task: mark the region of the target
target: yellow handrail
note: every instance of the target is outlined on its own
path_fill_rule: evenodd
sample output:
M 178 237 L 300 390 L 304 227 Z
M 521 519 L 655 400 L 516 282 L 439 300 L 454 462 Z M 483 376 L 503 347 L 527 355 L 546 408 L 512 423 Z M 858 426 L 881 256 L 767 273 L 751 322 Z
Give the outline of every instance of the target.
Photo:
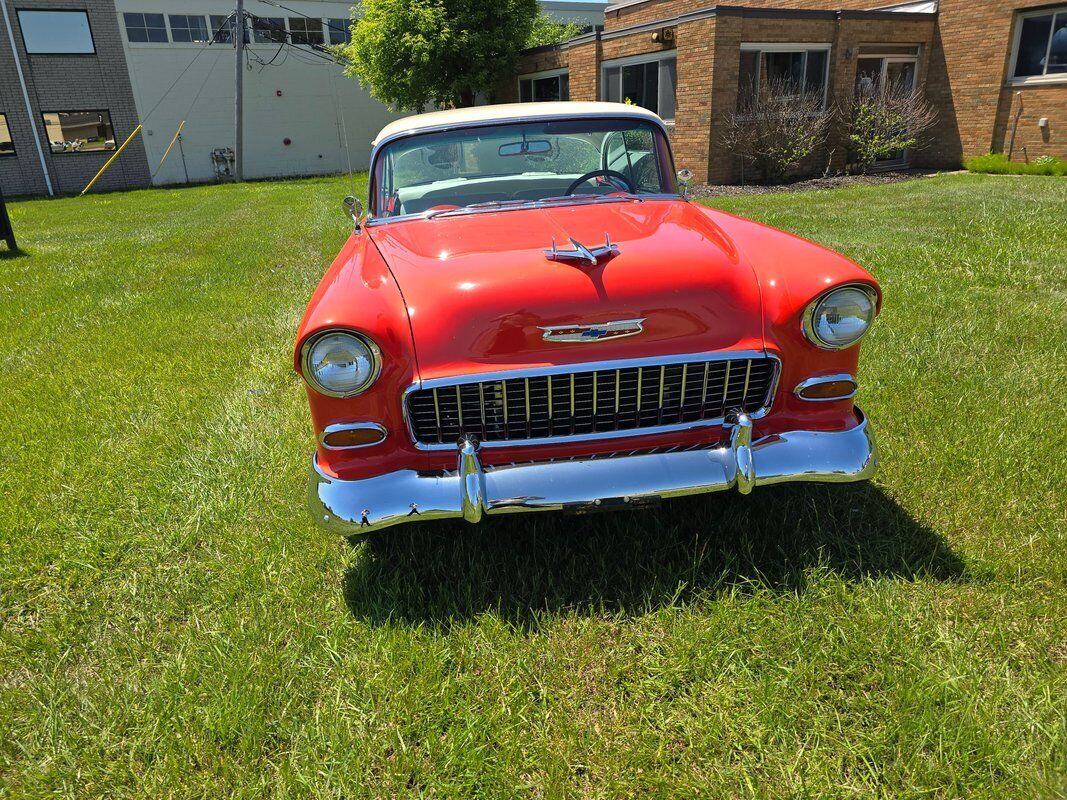
M 179 125 L 176 132 L 172 138 L 159 164 L 153 174 L 153 178 L 158 173 L 168 156 L 181 133 L 185 124 L 185 120 L 182 120 Z
M 82 191 L 79 195 L 84 195 L 95 183 L 119 156 L 130 142 L 142 129 L 142 125 L 138 124 L 136 127 L 112 156 L 101 168 Z

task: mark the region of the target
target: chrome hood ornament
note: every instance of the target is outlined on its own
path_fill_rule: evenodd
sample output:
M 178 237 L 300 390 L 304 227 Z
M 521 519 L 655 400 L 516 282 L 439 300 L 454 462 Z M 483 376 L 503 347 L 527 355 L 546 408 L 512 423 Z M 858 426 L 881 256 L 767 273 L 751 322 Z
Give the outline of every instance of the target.
M 605 240 L 603 245 L 590 249 L 572 237 L 568 237 L 573 249 L 557 249 L 554 237 L 551 248 L 544 251 L 546 257 L 553 261 L 573 261 L 584 262 L 591 266 L 598 265 L 598 259 L 618 255 L 620 251 L 618 245 L 611 242 L 609 233 L 605 232 Z
M 544 333 L 543 337 L 544 341 L 565 342 L 583 342 L 587 343 L 635 335 L 642 332 L 645 318 L 609 321 L 603 323 L 582 325 L 576 324 L 540 327 Z

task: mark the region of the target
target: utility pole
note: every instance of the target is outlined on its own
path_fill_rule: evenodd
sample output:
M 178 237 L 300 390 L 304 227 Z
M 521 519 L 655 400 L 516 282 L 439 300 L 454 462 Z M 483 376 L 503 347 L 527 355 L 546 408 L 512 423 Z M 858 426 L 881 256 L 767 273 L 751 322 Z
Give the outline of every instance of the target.
M 243 85 L 244 69 L 243 60 L 244 38 L 244 0 L 236 0 L 235 17 L 233 31 L 235 46 L 235 136 L 234 163 L 235 181 L 239 182 L 243 180 Z

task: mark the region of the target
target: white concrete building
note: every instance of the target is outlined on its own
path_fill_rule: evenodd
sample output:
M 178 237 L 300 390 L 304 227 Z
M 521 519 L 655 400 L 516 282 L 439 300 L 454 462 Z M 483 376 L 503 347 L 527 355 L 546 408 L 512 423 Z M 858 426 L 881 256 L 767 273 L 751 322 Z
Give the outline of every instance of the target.
M 282 0 L 287 9 L 255 0 L 247 0 L 246 11 L 266 21 L 248 45 L 244 79 L 244 177 L 259 178 L 336 173 L 367 168 L 372 138 L 384 124 L 398 116 L 373 98 L 335 64 L 302 48 L 284 46 L 272 40 L 272 30 L 284 29 L 292 39 L 330 45 L 345 40 L 352 3 L 326 0 Z M 234 146 L 235 51 L 226 43 L 203 46 L 233 10 L 222 0 L 114 0 L 139 119 L 144 122 L 144 145 L 155 185 L 215 180 L 217 168 L 226 169 L 226 151 Z M 598 0 L 542 0 L 542 5 L 555 17 L 597 26 L 603 23 L 605 3 Z M 159 164 L 181 121 L 185 120 L 180 146 L 175 146 L 160 169 Z

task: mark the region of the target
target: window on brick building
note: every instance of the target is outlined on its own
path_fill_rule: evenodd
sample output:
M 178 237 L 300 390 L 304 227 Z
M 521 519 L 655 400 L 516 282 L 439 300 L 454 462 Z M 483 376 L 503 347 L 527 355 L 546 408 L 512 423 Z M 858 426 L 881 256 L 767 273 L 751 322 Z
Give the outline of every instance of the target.
M 605 101 L 629 103 L 643 107 L 656 113 L 664 120 L 673 120 L 675 116 L 676 98 L 676 58 L 673 50 L 669 55 L 651 58 L 647 56 L 607 62 L 603 65 L 601 99 Z
M 0 158 L 12 156 L 16 155 L 15 149 L 7 120 L 6 114 L 0 113 Z
M 115 150 L 116 144 L 109 111 L 105 110 L 93 110 L 89 111 L 66 111 L 44 112 L 42 116 L 51 152 L 57 154 Z
M 771 45 L 743 44 L 740 56 L 738 87 L 738 109 L 743 108 L 751 102 L 772 83 L 789 87 L 797 93 L 806 92 L 820 94 L 825 107 L 828 78 L 829 45 L 802 48 L 795 45 Z
M 569 100 L 569 73 L 565 70 L 555 70 L 519 76 L 519 96 L 521 102 L 564 101 Z
M 94 54 L 95 48 L 87 14 L 84 10 L 69 11 L 49 10 L 18 10 L 17 15 L 26 51 L 30 54 Z
M 203 16 L 197 15 L 180 15 L 170 14 L 169 20 L 173 42 L 206 42 L 209 38 L 208 27 Z
M 125 12 L 123 16 L 128 41 L 132 43 L 165 43 L 169 41 L 164 15 L 156 13 L 133 13 Z
M 1017 22 L 1012 75 L 1013 79 L 1027 79 L 1056 77 L 1067 80 L 1067 6 L 1020 14 Z

